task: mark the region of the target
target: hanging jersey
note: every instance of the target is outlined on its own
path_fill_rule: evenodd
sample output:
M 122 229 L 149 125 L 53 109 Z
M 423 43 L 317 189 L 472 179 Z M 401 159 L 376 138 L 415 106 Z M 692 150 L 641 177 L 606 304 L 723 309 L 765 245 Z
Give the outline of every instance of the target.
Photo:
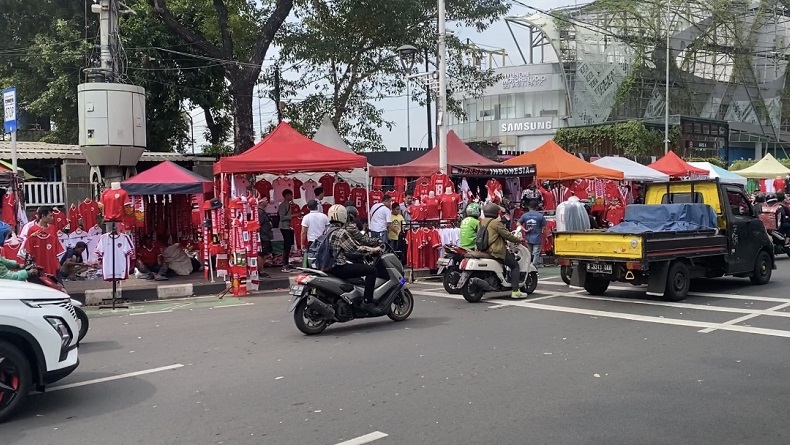
M 426 218 L 429 219 L 440 219 L 440 206 L 438 198 L 425 198 L 422 203 L 425 205 L 427 213 Z
M 115 235 L 109 233 L 101 236 L 98 243 L 96 251 L 97 257 L 102 260 L 102 274 L 105 281 L 124 280 L 128 278 L 129 262 L 129 258 L 134 254 L 134 250 L 128 236 L 120 233 Z
M 441 206 L 441 217 L 444 219 L 455 219 L 458 215 L 458 208 L 460 199 L 459 195 L 452 193 L 454 194 L 446 194 L 440 195 L 439 199 Z
M 349 200 L 351 189 L 350 185 L 346 182 L 339 182 L 334 185 L 334 200 L 336 204 L 344 205 Z
M 487 193 L 487 199 L 490 201 L 499 202 L 502 197 L 502 185 L 495 179 L 491 179 L 486 182 L 485 186 Z
M 296 178 L 293 179 L 294 185 L 293 191 L 294 195 L 294 199 L 301 199 L 302 195 L 302 189 L 303 183 L 300 179 Z
M 79 242 L 83 242 L 89 245 L 90 237 L 87 231 L 82 230 L 78 230 L 73 232 L 68 235 L 67 247 L 73 247 Z
M 24 259 L 19 257 L 20 250 L 22 246 L 22 243 L 18 242 L 13 244 L 9 243 L 3 244 L 1 252 L 3 257 L 9 260 L 20 262 L 24 262 Z
M 125 205 L 130 201 L 127 193 L 121 189 L 116 190 L 108 189 L 102 193 L 101 200 L 105 221 L 121 221 L 125 214 Z M 83 218 L 83 228 L 86 221 Z M 81 217 L 83 216 L 80 212 Z M 71 229 L 74 230 L 73 226 Z
M 99 210 L 99 206 L 97 202 L 90 200 L 92 201 L 85 201 L 81 202 L 78 206 L 78 211 L 80 216 L 82 220 L 83 228 L 87 230 L 88 228 L 92 227 L 96 224 L 98 220 Z M 123 204 L 124 206 L 131 201 L 127 199 Z
M 408 211 L 411 216 L 412 220 L 417 221 L 421 221 L 427 219 L 427 205 L 420 203 L 422 204 L 414 204 L 408 207 Z
M 24 257 L 28 254 L 32 256 L 35 263 L 42 268 L 45 273 L 56 275 L 60 267 L 59 258 L 65 251 L 62 247 L 57 237 L 44 230 L 40 230 L 32 234 L 26 238 L 20 250 L 19 256 Z
M 273 192 L 272 202 L 279 203 L 283 202 L 283 192 L 286 190 L 290 190 L 293 192 L 294 187 L 294 183 L 293 179 L 289 178 L 281 178 L 276 179 L 272 182 Z
M 2 221 L 4 222 L 13 228 L 16 226 L 16 198 L 14 192 L 9 191 L 3 196 L 2 205 Z
M 404 202 L 404 193 L 396 190 L 395 190 L 387 192 L 387 193 L 392 199 L 393 202 L 399 204 Z
M 67 215 L 63 212 L 57 211 L 53 211 L 52 217 L 53 217 L 52 221 L 52 225 L 56 228 L 57 231 L 62 231 L 68 224 L 68 220 Z
M 415 187 L 414 194 L 415 198 L 420 199 L 420 200 L 424 197 L 428 195 L 428 194 L 431 189 L 431 182 L 429 178 L 423 178 L 418 178 L 417 183 Z
M 71 231 L 76 230 L 79 225 L 80 219 L 79 212 L 76 206 L 72 205 L 68 211 L 68 226 Z
M 377 204 L 382 202 L 384 195 L 383 191 L 377 190 L 372 190 L 370 193 L 370 198 L 369 202 L 371 207 Z
M 64 233 L 62 232 L 58 232 L 57 236 L 58 236 L 59 243 L 60 241 L 62 247 L 66 250 L 71 247 L 72 247 L 70 243 L 69 242 L 69 234 Z
M 333 196 L 334 189 L 335 177 L 329 174 L 325 174 L 318 180 L 324 190 L 325 196 Z
M 445 189 L 448 187 L 453 187 L 453 185 L 449 178 L 446 174 L 435 174 L 430 177 L 430 184 L 431 188 L 430 190 L 434 191 L 435 195 L 439 196 L 445 193 Z
M 367 192 L 364 188 L 360 187 L 356 187 L 351 190 L 350 195 L 350 199 L 357 211 L 361 217 L 366 217 L 366 213 Z
M 307 201 L 315 199 L 315 190 L 318 186 L 317 182 L 311 179 L 305 182 L 304 182 L 302 187 L 304 191 L 304 199 Z
M 272 184 L 265 179 L 261 179 L 260 181 L 256 182 L 254 186 L 255 190 L 259 193 L 261 197 L 267 197 L 271 202 L 272 196 L 271 198 Z

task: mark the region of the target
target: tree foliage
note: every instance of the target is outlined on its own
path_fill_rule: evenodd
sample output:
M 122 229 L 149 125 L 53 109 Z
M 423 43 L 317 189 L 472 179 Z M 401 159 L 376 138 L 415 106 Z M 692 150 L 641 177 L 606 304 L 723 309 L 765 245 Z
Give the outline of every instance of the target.
M 653 154 L 659 147 L 663 147 L 664 141 L 664 132 L 647 128 L 641 121 L 629 121 L 620 123 L 593 126 L 560 128 L 555 132 L 554 141 L 568 151 L 633 156 Z M 670 131 L 670 148 L 676 147 L 681 135 L 681 130 L 679 126 L 671 126 Z
M 424 61 L 424 48 L 434 52 L 437 46 L 436 23 L 437 6 L 435 0 L 312 0 L 297 10 L 298 22 L 289 25 L 281 40 L 283 61 L 298 64 L 301 86 L 309 91 L 306 97 L 290 101 L 285 114 L 310 134 L 317 129 L 324 115 L 328 115 L 341 136 L 345 138 L 355 150 L 375 150 L 383 148 L 380 130 L 392 130 L 394 124 L 384 118 L 384 110 L 374 105 L 374 101 L 403 94 L 405 86 L 404 75 L 395 49 L 407 43 L 419 49 L 416 59 L 418 65 Z M 451 34 L 447 39 L 448 51 L 448 74 L 452 91 L 468 96 L 478 96 L 496 81 L 492 71 L 474 68 L 467 62 L 478 51 Z M 464 0 L 447 3 L 447 19 L 482 31 L 508 11 L 508 3 L 503 0 Z M 462 111 L 456 101 L 448 101 L 448 110 L 460 115 Z M 413 100 L 424 101 L 425 92 L 417 87 Z

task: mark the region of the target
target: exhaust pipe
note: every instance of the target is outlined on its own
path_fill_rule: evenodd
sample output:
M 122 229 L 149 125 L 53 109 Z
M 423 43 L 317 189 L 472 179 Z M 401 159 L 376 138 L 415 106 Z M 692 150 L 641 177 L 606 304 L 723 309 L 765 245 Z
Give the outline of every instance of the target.
M 325 318 L 331 320 L 335 319 L 335 311 L 332 307 L 321 301 L 309 295 L 307 305 L 309 308 L 318 312 Z
M 469 285 L 474 286 L 484 291 L 484 292 L 488 292 L 493 290 L 492 286 L 485 280 L 475 277 L 471 278 L 470 277 Z

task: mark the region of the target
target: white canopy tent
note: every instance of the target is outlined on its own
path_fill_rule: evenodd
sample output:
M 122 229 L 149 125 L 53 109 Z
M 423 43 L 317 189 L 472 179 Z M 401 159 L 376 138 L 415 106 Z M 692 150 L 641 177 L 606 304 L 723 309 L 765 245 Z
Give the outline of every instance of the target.
M 669 176 L 661 172 L 626 158 L 613 156 L 609 156 L 598 159 L 592 162 L 592 164 L 602 167 L 611 169 L 623 172 L 625 180 L 638 181 L 669 181 Z
M 747 182 L 747 178 L 741 176 L 735 173 L 726 170 L 708 162 L 689 162 L 689 164 L 695 167 L 708 170 L 710 178 L 719 178 L 719 181 L 723 183 L 734 184 L 745 186 Z

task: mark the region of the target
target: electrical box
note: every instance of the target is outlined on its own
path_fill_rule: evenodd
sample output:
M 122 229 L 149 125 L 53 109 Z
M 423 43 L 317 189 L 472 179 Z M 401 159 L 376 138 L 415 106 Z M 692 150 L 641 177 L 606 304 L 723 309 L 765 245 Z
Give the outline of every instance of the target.
M 146 147 L 145 91 L 142 87 L 124 84 L 95 82 L 78 85 L 79 144 L 89 163 L 93 166 L 132 166 L 136 164 Z

